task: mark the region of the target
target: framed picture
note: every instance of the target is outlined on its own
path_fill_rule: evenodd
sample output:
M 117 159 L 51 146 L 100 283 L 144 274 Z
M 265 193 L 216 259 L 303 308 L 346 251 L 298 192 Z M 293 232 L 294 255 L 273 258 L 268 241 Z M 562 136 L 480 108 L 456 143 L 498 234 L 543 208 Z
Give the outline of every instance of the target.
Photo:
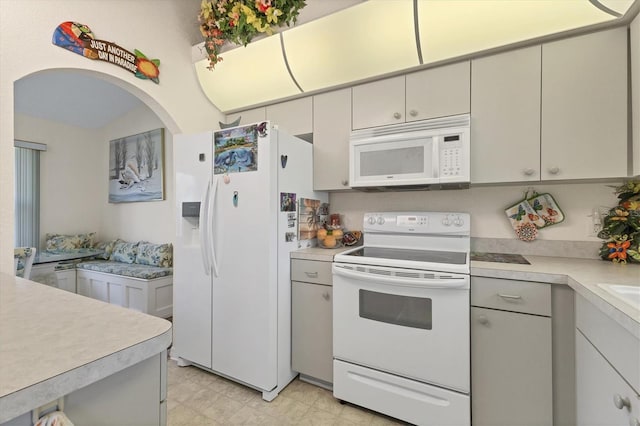
M 164 129 L 160 128 L 142 133 L 110 141 L 109 162 L 109 203 L 115 203 L 153 201 L 164 200 Z
M 321 201 L 307 198 L 300 198 L 299 203 L 299 216 L 298 239 L 302 241 L 316 238 L 318 229 L 322 228 L 326 220 L 329 208 L 328 203 L 322 203 Z
M 248 172 L 257 170 L 258 141 L 259 133 L 258 125 L 248 125 L 250 126 L 236 127 L 229 129 L 225 129 L 215 132 L 214 137 L 214 174 L 226 174 Z

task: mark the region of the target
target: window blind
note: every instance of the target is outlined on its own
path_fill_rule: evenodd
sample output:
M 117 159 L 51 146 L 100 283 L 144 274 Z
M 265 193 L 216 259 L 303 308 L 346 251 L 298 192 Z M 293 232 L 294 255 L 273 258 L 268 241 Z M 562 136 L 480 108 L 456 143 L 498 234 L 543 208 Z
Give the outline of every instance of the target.
M 39 248 L 40 218 L 40 151 L 46 149 L 45 145 L 29 142 L 15 141 L 15 174 L 14 178 L 15 184 L 14 200 L 15 210 L 15 234 L 14 243 L 16 247 L 34 247 Z

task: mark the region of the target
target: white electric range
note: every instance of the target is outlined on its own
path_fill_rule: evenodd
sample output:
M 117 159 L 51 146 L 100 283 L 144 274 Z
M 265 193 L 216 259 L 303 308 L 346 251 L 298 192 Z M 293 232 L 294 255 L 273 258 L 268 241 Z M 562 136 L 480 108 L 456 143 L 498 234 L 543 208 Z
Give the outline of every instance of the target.
M 470 281 L 470 215 L 465 213 L 419 212 L 384 212 L 364 214 L 365 245 L 335 255 L 333 269 L 334 397 L 419 425 L 470 425 L 470 336 L 469 313 Z

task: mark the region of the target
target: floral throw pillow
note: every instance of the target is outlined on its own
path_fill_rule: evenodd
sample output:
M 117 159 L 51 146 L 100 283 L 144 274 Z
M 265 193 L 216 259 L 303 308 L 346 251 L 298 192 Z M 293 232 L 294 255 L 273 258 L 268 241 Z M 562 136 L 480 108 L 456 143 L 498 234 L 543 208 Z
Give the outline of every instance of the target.
M 138 242 L 133 243 L 121 241 L 117 241 L 114 246 L 112 252 L 110 256 L 110 260 L 129 264 L 134 263 L 136 259 L 137 253 Z
M 82 248 L 90 248 L 93 246 L 95 237 L 95 232 L 75 235 L 53 234 L 46 234 L 46 251 L 65 251 L 74 250 Z
M 164 267 L 172 267 L 172 243 L 162 244 L 155 244 L 144 242 L 140 242 L 138 246 L 138 250 L 136 259 L 136 263 L 146 265 Z
M 103 250 L 105 252 L 95 257 L 103 259 L 108 260 L 110 259 L 110 258 L 116 243 L 123 241 L 119 239 L 115 240 L 102 242 L 95 244 L 95 248 L 99 250 Z

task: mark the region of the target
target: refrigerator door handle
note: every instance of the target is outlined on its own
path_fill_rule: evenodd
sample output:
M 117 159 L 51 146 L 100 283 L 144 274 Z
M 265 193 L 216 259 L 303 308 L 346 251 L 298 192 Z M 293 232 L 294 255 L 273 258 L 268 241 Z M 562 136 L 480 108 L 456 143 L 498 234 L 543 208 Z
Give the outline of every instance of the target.
M 214 233 L 216 216 L 213 212 L 215 211 L 216 200 L 218 184 L 218 179 L 214 178 L 212 185 L 211 205 L 208 211 L 208 218 L 207 222 L 210 224 L 209 235 L 209 244 L 214 276 L 218 276 L 219 272 L 215 250 L 215 238 Z
M 200 249 L 202 257 L 204 270 L 206 275 L 209 276 L 211 272 L 211 265 L 209 259 L 209 255 L 208 251 L 209 247 L 208 240 L 208 209 L 210 192 L 211 182 L 208 181 L 203 197 L 201 201 L 201 206 L 199 214 L 199 228 Z

